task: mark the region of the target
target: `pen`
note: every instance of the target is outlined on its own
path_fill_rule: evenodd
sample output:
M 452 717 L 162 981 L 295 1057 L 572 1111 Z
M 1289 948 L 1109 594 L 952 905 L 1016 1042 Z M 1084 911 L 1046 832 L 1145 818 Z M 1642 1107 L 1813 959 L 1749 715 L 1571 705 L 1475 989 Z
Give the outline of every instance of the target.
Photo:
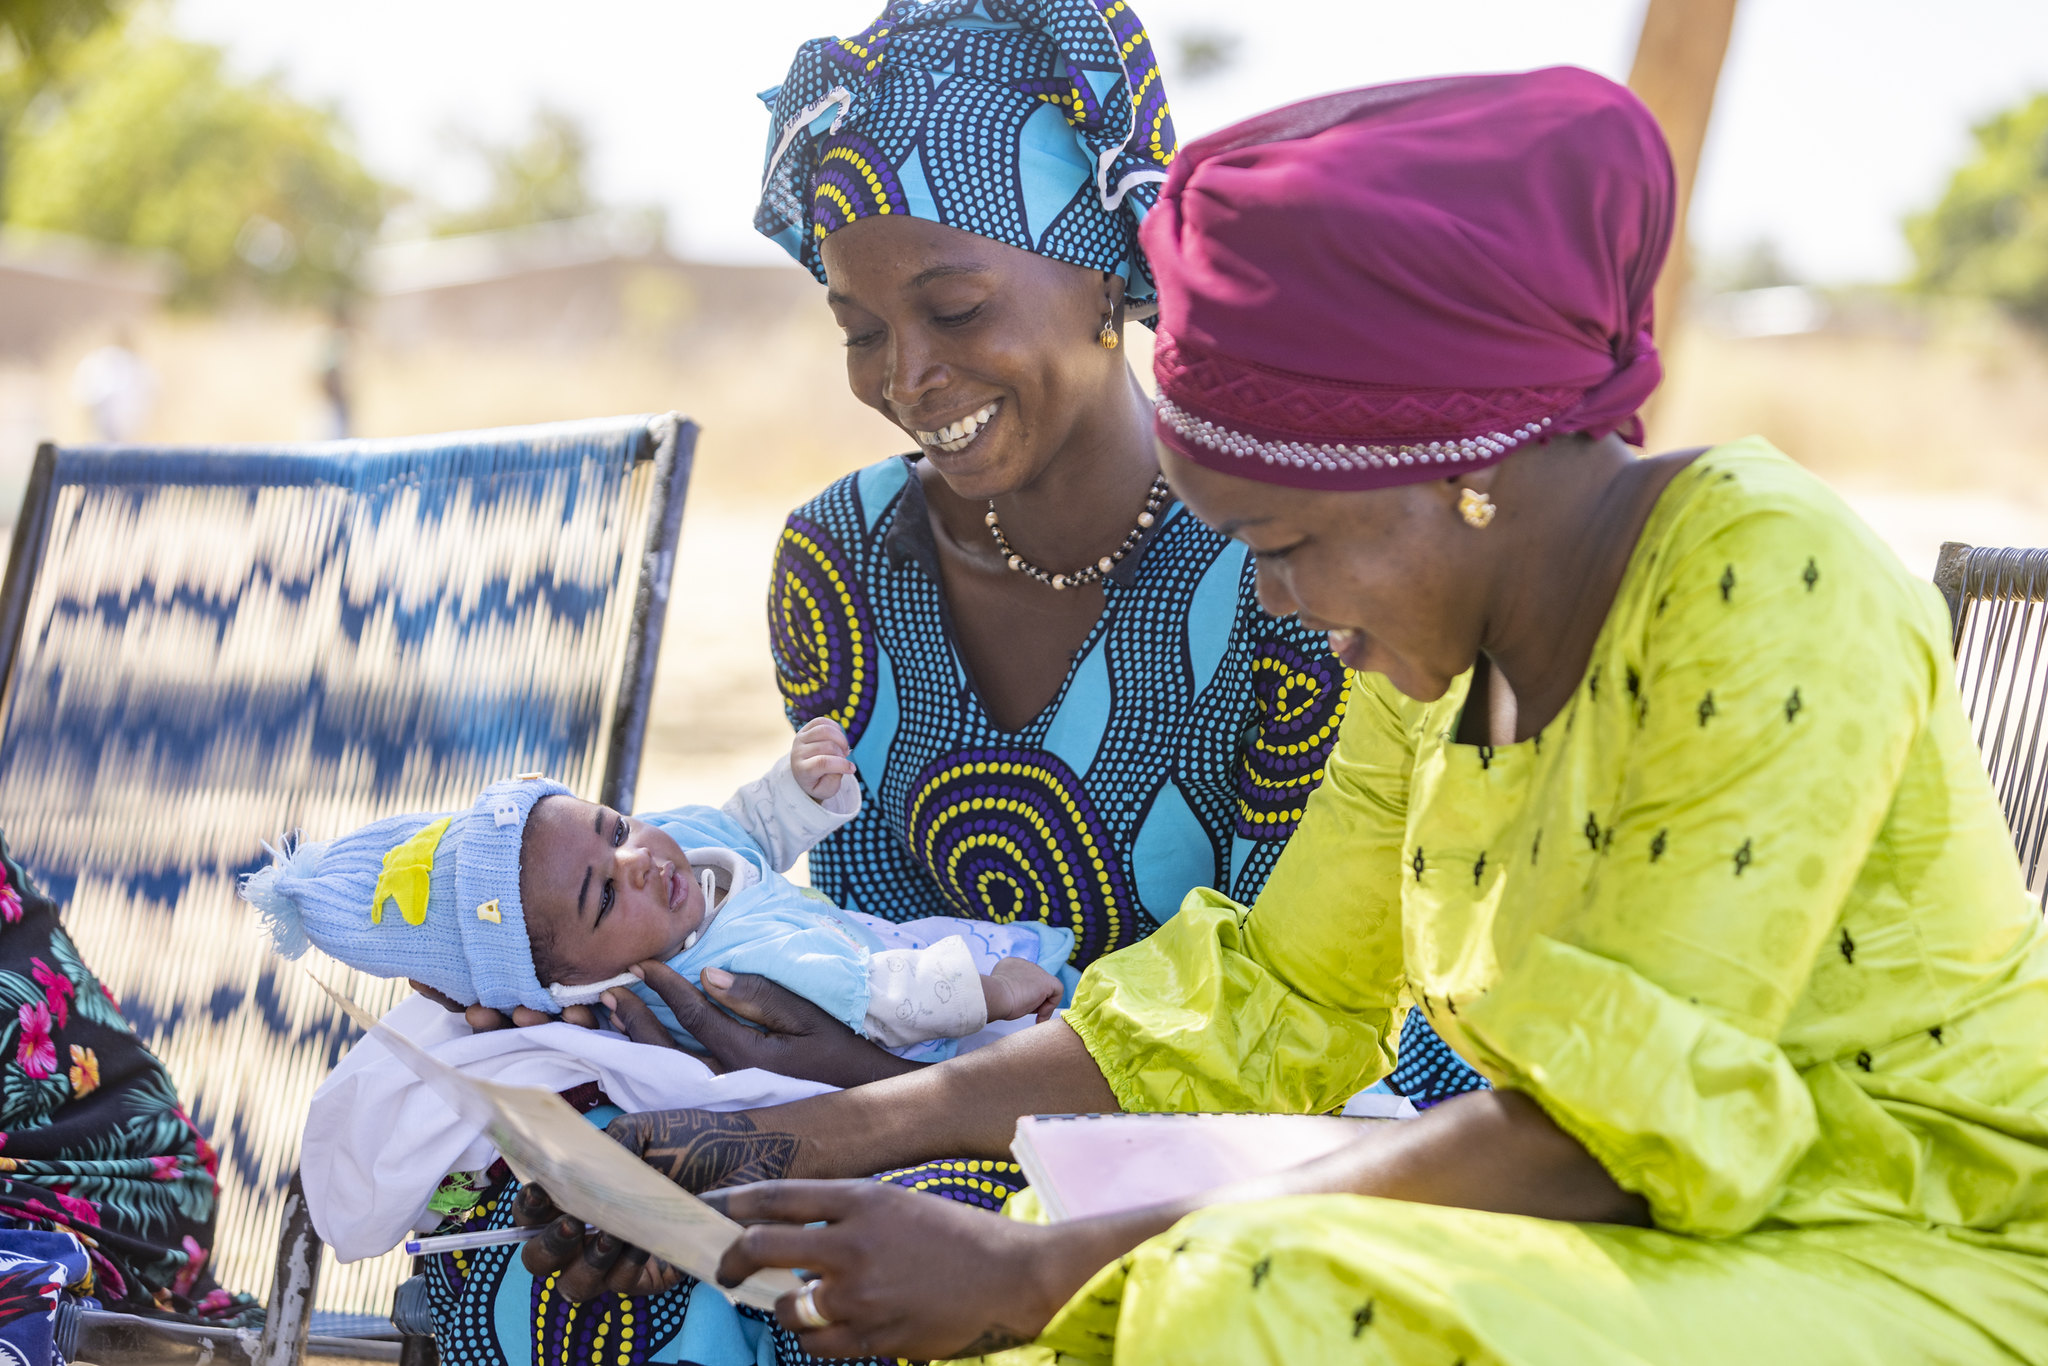
M 546 1226 L 534 1227 L 510 1227 L 406 1240 L 403 1246 L 407 1255 L 422 1255 L 528 1241 L 546 1231 Z M 587 1230 L 595 1227 L 586 1225 Z

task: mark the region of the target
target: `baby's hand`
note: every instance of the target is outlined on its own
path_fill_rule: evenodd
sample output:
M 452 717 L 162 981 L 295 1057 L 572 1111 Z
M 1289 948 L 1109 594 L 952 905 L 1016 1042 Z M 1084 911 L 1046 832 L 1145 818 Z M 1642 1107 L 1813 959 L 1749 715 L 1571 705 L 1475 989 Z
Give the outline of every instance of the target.
M 849 776 L 856 772 L 845 733 L 838 724 L 828 718 L 820 717 L 812 720 L 798 731 L 791 750 L 791 767 L 799 787 L 815 801 L 823 803 L 839 791 L 842 775 Z
M 1058 978 L 1030 960 L 1012 957 L 1000 960 L 989 975 L 982 979 L 989 1020 L 1010 1020 L 1034 1016 L 1041 1023 L 1049 1019 L 1061 1000 L 1065 990 Z

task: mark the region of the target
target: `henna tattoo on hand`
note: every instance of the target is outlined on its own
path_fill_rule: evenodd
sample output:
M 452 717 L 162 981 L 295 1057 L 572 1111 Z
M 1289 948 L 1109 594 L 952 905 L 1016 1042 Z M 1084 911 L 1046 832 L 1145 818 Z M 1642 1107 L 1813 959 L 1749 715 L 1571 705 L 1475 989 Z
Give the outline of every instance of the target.
M 1033 1340 L 1032 1336 L 998 1325 L 992 1325 L 973 1341 L 954 1354 L 960 1358 L 985 1355 L 1025 1345 Z
M 794 1163 L 799 1141 L 794 1134 L 761 1130 L 745 1113 L 718 1113 L 696 1110 L 667 1110 L 623 1116 L 609 1127 L 613 1136 L 672 1181 L 694 1192 L 785 1177 Z

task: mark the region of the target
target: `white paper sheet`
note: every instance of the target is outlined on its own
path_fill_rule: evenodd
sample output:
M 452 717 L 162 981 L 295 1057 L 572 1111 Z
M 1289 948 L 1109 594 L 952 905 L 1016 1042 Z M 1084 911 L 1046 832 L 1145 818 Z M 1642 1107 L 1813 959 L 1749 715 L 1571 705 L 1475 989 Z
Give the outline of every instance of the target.
M 1041 1115 L 1020 1117 L 1012 1152 L 1053 1222 L 1081 1219 L 1168 1203 L 1251 1178 L 1275 1173 L 1318 1159 L 1360 1140 L 1372 1126 L 1392 1119 L 1258 1114 L 1116 1113 L 1092 1115 Z

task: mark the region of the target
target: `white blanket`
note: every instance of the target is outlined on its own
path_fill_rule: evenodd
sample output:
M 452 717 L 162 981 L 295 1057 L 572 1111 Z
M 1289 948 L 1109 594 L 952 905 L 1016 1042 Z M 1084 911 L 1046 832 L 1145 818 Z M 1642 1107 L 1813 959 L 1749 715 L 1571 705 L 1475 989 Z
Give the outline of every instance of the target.
M 302 1181 L 314 1227 L 343 1263 L 382 1254 L 426 1222 L 426 1205 L 446 1172 L 482 1170 L 498 1155 L 479 1128 L 462 1120 L 371 1035 L 356 1045 L 314 1094 L 301 1151 Z M 422 996 L 396 1005 L 383 1019 L 445 1062 L 481 1078 L 560 1092 L 594 1080 L 626 1112 L 682 1107 L 726 1111 L 776 1105 L 835 1089 L 756 1069 L 717 1075 L 690 1053 L 634 1043 L 620 1034 L 559 1023 L 476 1035 L 458 1016 Z

